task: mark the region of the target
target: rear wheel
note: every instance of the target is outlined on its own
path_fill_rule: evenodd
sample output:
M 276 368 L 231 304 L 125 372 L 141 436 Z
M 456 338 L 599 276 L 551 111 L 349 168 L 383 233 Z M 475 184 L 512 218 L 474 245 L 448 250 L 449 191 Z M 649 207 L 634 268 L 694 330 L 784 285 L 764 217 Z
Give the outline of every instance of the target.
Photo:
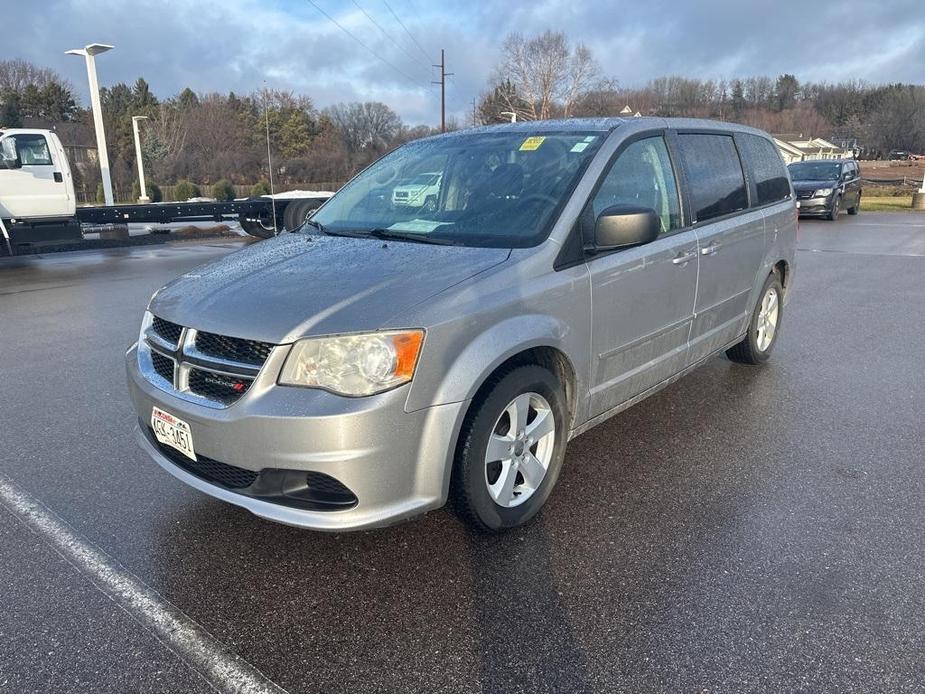
M 318 203 L 310 200 L 294 200 L 287 205 L 284 214 L 284 225 L 287 230 L 294 231 L 301 227 L 312 212 L 320 206 Z
M 452 481 L 452 493 L 458 509 L 471 525 L 482 531 L 496 531 L 524 524 L 540 510 L 555 484 L 563 461 L 567 438 L 567 410 L 563 385 L 548 369 L 528 364 L 495 376 L 472 407 L 461 432 Z
M 782 317 L 783 305 L 782 301 L 783 289 L 777 273 L 772 273 L 764 283 L 759 300 L 753 312 L 746 335 L 741 342 L 728 349 L 726 353 L 729 359 L 735 362 L 754 365 L 767 361 L 776 342 Z
M 848 215 L 856 215 L 859 213 L 860 209 L 861 198 L 861 194 L 859 192 L 856 202 L 854 206 L 847 209 Z

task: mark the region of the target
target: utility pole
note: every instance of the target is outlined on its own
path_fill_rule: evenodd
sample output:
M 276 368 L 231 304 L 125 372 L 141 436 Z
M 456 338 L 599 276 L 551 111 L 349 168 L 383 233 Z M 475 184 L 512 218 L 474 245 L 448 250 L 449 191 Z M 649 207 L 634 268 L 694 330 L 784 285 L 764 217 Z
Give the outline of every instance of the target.
M 440 67 L 440 81 L 434 81 L 433 84 L 439 84 L 441 89 L 441 132 L 446 132 L 445 101 L 445 95 L 446 77 L 454 75 L 445 71 L 445 53 L 444 49 L 441 49 L 441 63 L 433 66 L 434 67 Z

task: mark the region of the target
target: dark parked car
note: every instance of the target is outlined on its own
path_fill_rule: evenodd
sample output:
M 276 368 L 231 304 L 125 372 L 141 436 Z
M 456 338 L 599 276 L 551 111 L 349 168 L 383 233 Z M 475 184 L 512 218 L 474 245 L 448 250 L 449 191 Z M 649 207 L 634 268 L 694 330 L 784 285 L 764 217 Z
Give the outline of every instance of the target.
M 856 160 L 845 160 L 814 160 L 791 163 L 788 167 L 800 207 L 800 216 L 817 216 L 832 220 L 836 220 L 843 209 L 853 216 L 859 213 L 862 190 L 859 168 Z

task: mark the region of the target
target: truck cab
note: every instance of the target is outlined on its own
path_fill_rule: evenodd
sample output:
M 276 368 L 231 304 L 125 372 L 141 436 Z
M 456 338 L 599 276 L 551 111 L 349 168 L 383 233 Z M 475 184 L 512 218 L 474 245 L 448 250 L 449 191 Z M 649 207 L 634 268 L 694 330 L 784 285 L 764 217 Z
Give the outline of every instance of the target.
M 55 133 L 45 130 L 19 129 L 7 129 L 0 132 L 0 218 L 7 220 L 57 220 L 74 217 L 76 204 L 72 176 L 63 146 Z

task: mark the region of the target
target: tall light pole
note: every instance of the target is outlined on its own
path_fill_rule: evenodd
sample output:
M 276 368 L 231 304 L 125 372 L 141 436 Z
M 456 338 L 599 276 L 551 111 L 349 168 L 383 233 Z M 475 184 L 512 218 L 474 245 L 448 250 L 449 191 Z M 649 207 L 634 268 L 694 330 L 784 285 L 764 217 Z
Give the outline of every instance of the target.
M 149 203 L 151 199 L 147 196 L 140 139 L 138 122 L 149 118 L 146 116 L 133 116 L 132 121 L 134 140 L 140 185 L 140 196 L 138 200 L 139 203 Z
M 91 105 L 94 122 L 104 195 L 105 204 L 109 206 L 113 205 L 113 196 L 107 148 L 99 96 L 99 87 L 95 64 L 95 56 L 112 49 L 111 45 L 94 43 L 87 45 L 81 49 L 66 50 L 66 54 L 79 55 L 85 58 L 88 77 Z

